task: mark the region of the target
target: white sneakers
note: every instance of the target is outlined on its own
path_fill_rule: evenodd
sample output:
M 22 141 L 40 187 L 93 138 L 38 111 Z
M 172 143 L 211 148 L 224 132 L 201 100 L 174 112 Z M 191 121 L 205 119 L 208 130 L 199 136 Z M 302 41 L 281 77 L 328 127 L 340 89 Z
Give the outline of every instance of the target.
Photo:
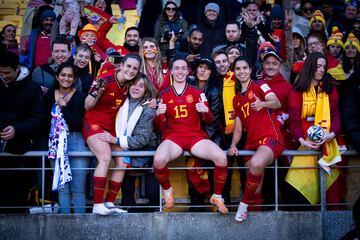
M 247 212 L 248 204 L 246 204 L 242 202 L 240 202 L 237 212 L 235 216 L 235 221 L 240 222 L 244 222 L 246 220 L 247 216 Z
M 107 203 L 94 204 L 93 208 L 92 213 L 105 216 L 113 213 L 124 213 L 128 211 L 117 208 L 114 204 L 115 203 L 109 202 L 105 202 Z
M 109 214 L 113 213 L 113 211 L 107 208 L 104 203 L 99 203 L 101 204 L 94 204 L 93 208 L 92 213 L 105 216 L 105 215 L 109 215 Z
M 110 210 L 115 213 L 127 213 L 128 211 L 121 209 L 116 206 L 115 206 L 113 202 L 105 202 L 105 206 Z

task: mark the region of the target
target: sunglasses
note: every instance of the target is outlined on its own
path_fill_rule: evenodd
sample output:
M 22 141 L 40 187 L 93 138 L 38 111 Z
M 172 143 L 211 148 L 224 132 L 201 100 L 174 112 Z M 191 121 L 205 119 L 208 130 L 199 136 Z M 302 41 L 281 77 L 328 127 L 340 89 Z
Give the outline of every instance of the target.
M 302 11 L 305 12 L 314 12 L 314 9 L 312 8 L 303 8 Z
M 176 8 L 166 7 L 166 10 L 169 11 L 176 11 L 178 9 Z

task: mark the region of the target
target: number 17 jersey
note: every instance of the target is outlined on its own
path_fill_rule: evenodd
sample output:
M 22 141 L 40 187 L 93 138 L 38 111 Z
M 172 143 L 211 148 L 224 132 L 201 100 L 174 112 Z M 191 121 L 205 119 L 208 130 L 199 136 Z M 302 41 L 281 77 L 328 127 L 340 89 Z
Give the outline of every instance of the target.
M 272 110 L 267 108 L 263 108 L 259 111 L 256 111 L 251 108 L 251 103 L 255 102 L 257 96 L 261 101 L 265 101 L 265 97 L 270 94 L 274 94 L 269 86 L 265 83 L 261 81 L 253 81 L 251 80 L 245 92 L 239 93 L 234 97 L 233 102 L 235 113 L 235 117 L 239 117 L 241 121 L 243 126 L 246 130 L 248 135 L 246 142 L 251 143 L 258 141 L 266 137 L 272 138 L 277 140 L 283 142 L 278 121 L 275 120 L 275 115 L 270 111 Z

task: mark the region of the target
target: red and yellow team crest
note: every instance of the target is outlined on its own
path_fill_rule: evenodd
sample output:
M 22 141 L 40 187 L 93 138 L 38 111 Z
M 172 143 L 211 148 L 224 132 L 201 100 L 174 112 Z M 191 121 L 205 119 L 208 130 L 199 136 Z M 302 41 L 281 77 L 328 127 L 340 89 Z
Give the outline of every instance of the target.
M 91 129 L 95 131 L 98 130 L 100 129 L 98 128 L 100 128 L 98 124 L 91 124 Z
M 250 100 L 254 98 L 254 93 L 251 89 L 248 93 L 248 99 Z
M 186 98 L 186 102 L 188 103 L 192 103 L 194 100 L 192 95 L 187 95 Z

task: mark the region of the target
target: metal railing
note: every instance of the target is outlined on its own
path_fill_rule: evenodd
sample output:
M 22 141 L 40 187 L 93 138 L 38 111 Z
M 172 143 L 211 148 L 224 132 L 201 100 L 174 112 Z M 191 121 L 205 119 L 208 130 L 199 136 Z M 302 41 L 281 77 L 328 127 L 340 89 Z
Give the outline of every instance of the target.
M 326 200 L 325 177 L 326 172 L 320 166 L 314 167 L 301 166 L 299 167 L 286 167 L 278 166 L 278 161 L 276 158 L 273 166 L 269 166 L 266 168 L 274 169 L 275 194 L 274 204 L 260 205 L 265 206 L 274 207 L 274 211 L 279 211 L 279 207 L 284 206 L 319 206 L 322 212 L 326 211 L 326 207 L 327 205 Z M 287 169 L 289 168 L 296 169 L 319 169 L 319 174 L 320 204 L 279 204 L 279 186 L 278 169 Z M 41 195 L 44 199 L 45 193 L 45 171 L 53 170 L 53 168 L 46 168 L 47 151 L 30 151 L 21 155 L 6 153 L 0 153 L 0 162 L 2 157 L 41 157 L 41 168 L 0 168 L 0 175 L 2 171 L 9 171 L 30 170 L 28 171 L 40 170 L 42 182 L 41 187 Z M 113 157 L 132 157 L 137 156 L 139 157 L 154 156 L 155 151 L 115 151 L 111 153 Z M 282 154 L 284 156 L 320 156 L 322 152 L 314 151 L 285 150 Z M 93 153 L 89 151 L 78 152 L 76 151 L 70 151 L 68 156 L 83 157 L 94 157 Z M 169 170 L 207 169 L 214 169 L 214 167 L 185 167 L 169 167 Z M 141 208 L 158 208 L 162 212 L 163 210 L 161 185 L 160 188 L 160 200 L 158 206 L 140 206 Z M 256 151 L 241 150 L 237 156 L 252 156 Z M 203 207 L 208 207 L 211 205 L 176 205 L 176 207 L 180 208 Z M 341 154 L 343 156 L 354 156 L 359 154 L 355 151 L 349 150 Z M 133 171 L 152 170 L 154 168 L 131 168 L 130 170 Z M 360 168 L 360 165 L 356 166 L 333 166 L 337 168 Z M 43 213 L 45 213 L 47 207 L 43 200 L 41 206 Z M 93 170 L 96 168 L 71 168 L 75 170 Z M 247 167 L 228 167 L 228 169 L 247 169 Z M 110 168 L 110 170 L 129 170 L 125 168 Z M 186 157 L 189 156 L 193 156 L 188 152 L 184 152 L 182 156 Z M 121 207 L 135 208 L 140 207 L 138 206 L 123 206 Z M 8 206 L 0 206 L 0 208 L 5 208 Z M 32 206 L 25 206 L 24 208 L 28 208 Z M 233 207 L 234 205 L 229 205 Z

